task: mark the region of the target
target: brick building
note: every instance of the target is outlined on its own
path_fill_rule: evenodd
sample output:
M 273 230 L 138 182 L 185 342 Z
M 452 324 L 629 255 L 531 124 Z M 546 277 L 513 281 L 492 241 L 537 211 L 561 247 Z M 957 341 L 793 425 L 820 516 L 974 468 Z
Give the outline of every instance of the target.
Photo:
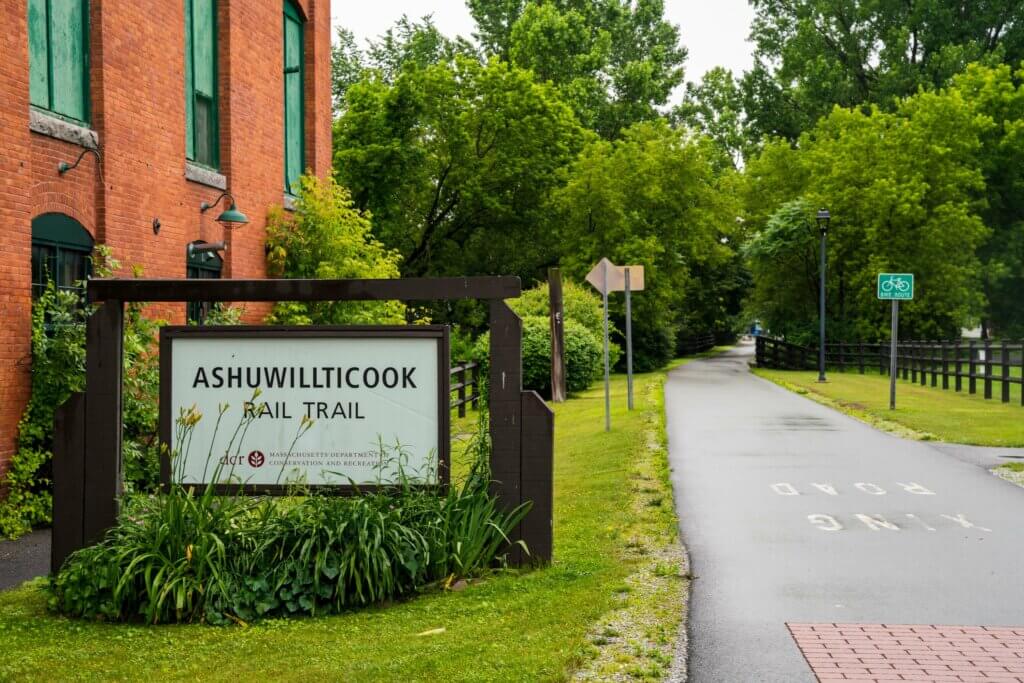
M 5 30 L 0 38 L 0 130 L 4 139 L 0 156 L 0 429 L 0 472 L 14 450 L 17 423 L 28 397 L 30 364 L 30 318 L 33 295 L 49 277 L 66 287 L 87 274 L 92 247 L 106 244 L 125 268 L 140 266 L 147 277 L 204 277 L 253 278 L 265 276 L 264 243 L 267 208 L 288 203 L 291 184 L 304 168 L 325 176 L 331 165 L 330 2 L 321 0 L 9 0 L 0 9 Z M 231 228 L 215 220 L 232 202 L 224 197 L 212 210 L 200 212 L 202 202 L 213 202 L 226 190 L 251 222 Z M 189 255 L 189 244 L 225 242 L 226 250 Z M 180 324 L 188 314 L 183 304 L 159 313 Z M 59 173 L 60 162 L 71 165 L 87 150 L 78 167 Z M 248 306 L 249 317 L 258 318 L 263 310 Z

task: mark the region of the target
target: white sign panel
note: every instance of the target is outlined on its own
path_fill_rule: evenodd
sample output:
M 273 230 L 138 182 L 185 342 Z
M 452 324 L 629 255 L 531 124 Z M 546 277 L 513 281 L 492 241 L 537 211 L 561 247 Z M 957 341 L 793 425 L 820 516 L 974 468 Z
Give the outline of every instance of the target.
M 585 279 L 601 293 L 625 291 L 625 272 L 628 267 L 630 274 L 630 290 L 635 292 L 645 290 L 645 275 L 644 266 L 640 265 L 624 266 L 618 266 L 611 263 L 608 259 L 604 257 L 588 274 Z
M 181 412 L 195 409 L 202 416 L 194 428 L 188 452 L 177 454 L 170 464 L 172 482 L 185 484 L 234 483 L 255 487 L 284 486 L 292 484 L 348 486 L 398 483 L 401 474 L 417 483 L 438 483 L 438 470 L 446 467 L 448 430 L 447 336 L 443 327 L 385 328 L 164 328 L 160 354 L 169 356 L 161 370 L 162 396 L 170 410 L 162 412 L 164 440 L 174 446 L 174 434 Z

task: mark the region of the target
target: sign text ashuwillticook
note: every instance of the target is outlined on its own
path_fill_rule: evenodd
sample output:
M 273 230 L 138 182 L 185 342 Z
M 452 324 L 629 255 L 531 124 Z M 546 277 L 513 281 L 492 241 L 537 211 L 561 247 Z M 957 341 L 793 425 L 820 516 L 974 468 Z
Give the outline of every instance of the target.
M 169 442 L 180 411 L 195 408 L 202 416 L 191 436 L 191 447 L 165 469 L 165 474 L 181 484 L 207 484 L 220 464 L 218 483 L 239 483 L 258 488 L 298 482 L 313 486 L 383 485 L 397 483 L 400 473 L 419 483 L 437 483 L 446 465 L 448 430 L 448 348 L 446 328 L 434 326 L 407 327 L 291 328 L 271 327 L 166 327 L 161 334 L 161 418 L 164 440 Z M 309 428 L 296 440 L 304 424 Z

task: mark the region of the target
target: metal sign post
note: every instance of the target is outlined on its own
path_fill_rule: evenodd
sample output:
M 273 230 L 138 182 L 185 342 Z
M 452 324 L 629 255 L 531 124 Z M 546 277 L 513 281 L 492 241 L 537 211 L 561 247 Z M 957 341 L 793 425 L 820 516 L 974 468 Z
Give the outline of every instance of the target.
M 899 302 L 905 300 L 913 300 L 915 279 L 913 274 L 879 273 L 877 283 L 877 299 L 891 301 L 892 309 L 890 355 L 890 410 L 896 410 L 896 384 L 898 364 L 898 336 Z
M 626 315 L 626 342 L 627 364 L 627 384 L 628 410 L 634 410 L 632 346 L 631 321 L 631 270 L 628 265 L 624 270 L 624 284 Z
M 891 303 L 892 307 L 891 332 L 890 363 L 890 410 L 895 410 L 896 406 L 896 387 L 898 343 L 899 300 L 893 299 Z
M 608 279 L 608 271 L 611 264 L 606 258 L 602 262 L 603 274 L 605 286 L 603 290 L 603 330 L 604 334 L 603 347 L 603 351 L 605 402 L 605 426 L 606 432 L 610 430 L 611 425 L 610 416 L 610 378 L 609 355 L 609 318 L 608 289 L 607 285 Z

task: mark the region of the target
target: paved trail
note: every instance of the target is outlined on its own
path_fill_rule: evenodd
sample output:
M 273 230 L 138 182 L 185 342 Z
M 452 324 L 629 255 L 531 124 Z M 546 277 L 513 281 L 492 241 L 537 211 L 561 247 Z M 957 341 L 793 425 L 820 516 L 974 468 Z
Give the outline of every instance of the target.
M 752 347 L 746 346 L 721 356 L 689 364 L 672 373 L 665 388 L 673 485 L 694 575 L 690 620 L 690 668 L 692 681 L 815 681 L 786 624 L 844 623 L 1024 626 L 1024 490 L 990 475 L 985 469 L 927 444 L 895 438 L 749 374 Z

